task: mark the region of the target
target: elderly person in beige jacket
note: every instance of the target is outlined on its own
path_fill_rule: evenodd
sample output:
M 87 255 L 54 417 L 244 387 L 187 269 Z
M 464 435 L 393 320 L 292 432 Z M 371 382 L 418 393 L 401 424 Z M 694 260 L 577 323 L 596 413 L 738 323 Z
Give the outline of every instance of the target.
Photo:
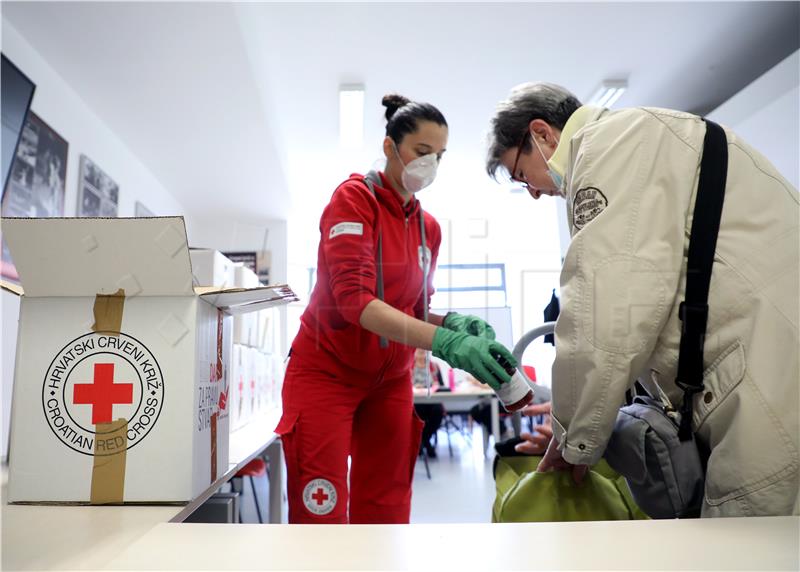
M 615 111 L 584 106 L 565 89 L 548 83 L 518 85 L 499 106 L 492 122 L 487 170 L 493 177 L 503 168 L 537 200 L 542 194 L 564 196 L 572 239 L 560 274 L 562 311 L 556 326 L 556 359 L 553 367 L 552 438 L 541 469 L 572 469 L 576 477 L 602 457 L 625 393 L 636 378 L 657 380 L 674 404 L 680 404 L 682 392 L 675 384 L 680 332 L 678 305 L 684 299 L 686 258 L 706 124 L 697 116 L 667 109 L 639 108 Z M 798 514 L 799 368 L 798 364 L 799 220 L 798 193 L 767 159 L 727 129 L 729 159 L 726 190 L 709 294 L 710 309 L 704 352 L 704 391 L 694 396 L 693 428 L 700 443 L 710 449 L 702 516 L 777 515 Z

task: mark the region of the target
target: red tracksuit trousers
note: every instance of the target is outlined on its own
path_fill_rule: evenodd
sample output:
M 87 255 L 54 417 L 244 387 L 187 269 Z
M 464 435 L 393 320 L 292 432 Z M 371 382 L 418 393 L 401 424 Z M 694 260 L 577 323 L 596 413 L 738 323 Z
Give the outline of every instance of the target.
M 341 364 L 332 372 L 293 355 L 286 371 L 283 390 L 284 414 L 276 430 L 281 436 L 285 453 L 288 477 L 289 523 L 408 523 L 410 518 L 411 484 L 420 442 L 423 424 L 414 411 L 410 373 L 383 379 L 363 379 L 363 373 L 341 370 Z M 351 459 L 348 490 L 348 455 Z

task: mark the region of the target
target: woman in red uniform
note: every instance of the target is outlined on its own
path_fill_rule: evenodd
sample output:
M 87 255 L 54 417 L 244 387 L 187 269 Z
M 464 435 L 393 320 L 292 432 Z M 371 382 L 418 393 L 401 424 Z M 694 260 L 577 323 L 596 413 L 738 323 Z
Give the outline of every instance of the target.
M 383 97 L 387 122 L 383 150 L 387 160 L 385 172 L 351 176 L 336 189 L 321 218 L 317 282 L 293 346 L 283 388 L 283 416 L 276 430 L 282 437 L 288 473 L 289 519 L 290 523 L 405 523 L 409 522 L 412 477 L 423 423 L 414 415 L 409 372 L 414 348 L 433 349 L 434 355 L 496 387 L 510 378 L 496 360 L 498 355 L 515 364 L 507 349 L 495 341 L 493 329 L 479 318 L 451 313 L 444 317 L 427 313 L 441 234 L 437 221 L 423 210 L 413 194 L 432 182 L 448 141 L 446 118 L 433 106 L 394 95 Z M 352 459 L 348 490 L 348 455 Z

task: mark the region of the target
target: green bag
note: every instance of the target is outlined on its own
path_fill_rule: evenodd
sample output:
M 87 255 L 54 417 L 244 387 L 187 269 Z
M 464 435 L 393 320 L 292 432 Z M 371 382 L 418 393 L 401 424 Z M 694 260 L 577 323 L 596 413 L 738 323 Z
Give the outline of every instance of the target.
M 602 461 L 590 469 L 581 485 L 575 485 L 569 472 L 563 471 L 537 473 L 536 468 L 541 460 L 541 456 L 524 456 L 502 457 L 498 456 L 495 461 L 496 497 L 492 513 L 492 522 L 527 522 L 649 519 L 635 503 L 623 478 Z

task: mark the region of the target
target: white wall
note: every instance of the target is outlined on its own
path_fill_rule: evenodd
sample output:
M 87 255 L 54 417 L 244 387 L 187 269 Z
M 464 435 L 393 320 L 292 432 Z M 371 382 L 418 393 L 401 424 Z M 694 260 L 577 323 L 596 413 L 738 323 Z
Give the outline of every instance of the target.
M 708 115 L 710 119 L 728 126 L 769 159 L 784 177 L 798 189 L 800 181 L 800 90 L 800 51 L 796 51 Z
M 36 114 L 69 143 L 64 210 L 64 216 L 74 216 L 77 211 L 77 195 L 80 154 L 86 154 L 120 185 L 119 216 L 133 216 L 135 201 L 139 200 L 157 215 L 183 214 L 184 209 L 125 145 L 82 100 L 80 96 L 4 18 L 2 24 L 2 52 L 24 72 L 37 85 L 31 108 Z M 7 406 L 10 402 L 11 380 L 6 379 L 13 370 L 16 336 L 19 304 L 4 293 L 0 307 L 2 326 L 0 341 L 2 348 L 2 384 L 3 419 L 1 425 L 2 456 L 6 454 L 8 434 Z
M 77 195 L 79 174 L 80 154 L 86 154 L 120 186 L 119 216 L 134 216 L 135 201 L 140 201 L 157 215 L 172 215 L 185 213 L 183 207 L 136 156 L 83 101 L 78 93 L 37 52 L 7 21 L 2 22 L 2 52 L 13 62 L 37 85 L 31 109 L 68 142 L 69 147 L 66 177 L 65 216 L 74 216 L 77 211 Z

